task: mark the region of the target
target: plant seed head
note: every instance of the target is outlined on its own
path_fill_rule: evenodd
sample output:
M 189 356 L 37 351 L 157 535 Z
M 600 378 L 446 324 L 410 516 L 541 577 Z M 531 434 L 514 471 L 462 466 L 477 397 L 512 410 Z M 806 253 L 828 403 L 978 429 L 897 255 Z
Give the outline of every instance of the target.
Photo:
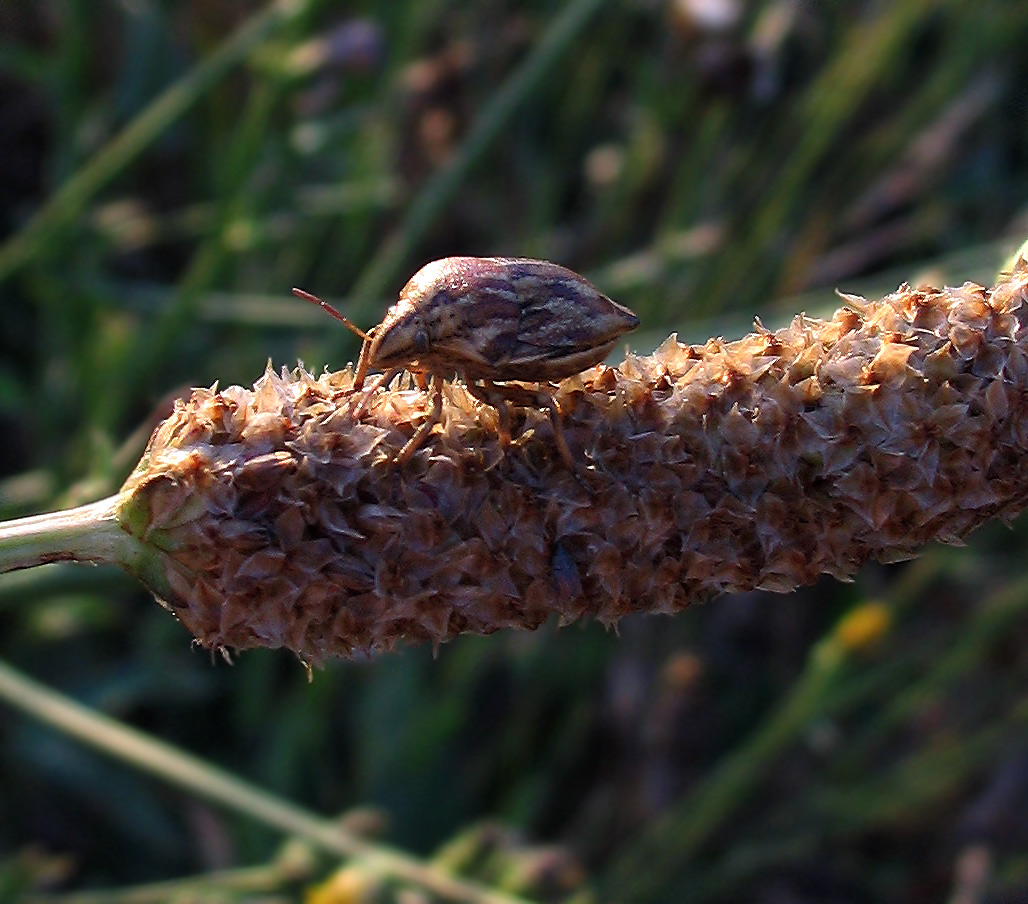
M 399 470 L 392 462 L 429 413 L 430 396 L 382 386 L 361 418 L 353 416 L 351 374 L 268 373 L 251 389 L 199 390 L 155 431 L 144 459 L 121 491 L 118 522 L 152 550 L 162 579 L 129 562 L 204 645 L 214 647 L 288 646 L 312 663 L 330 655 L 386 649 L 399 641 L 438 643 L 454 636 L 592 617 L 610 623 L 631 612 L 671 613 L 720 593 L 758 589 L 785 592 L 827 573 L 846 579 L 866 560 L 899 561 L 928 541 L 956 542 L 993 517 L 1011 518 L 1028 503 L 1028 268 L 1023 262 L 991 291 L 972 284 L 939 290 L 905 286 L 878 301 L 856 299 L 826 320 L 800 316 L 783 329 L 693 346 L 670 337 L 650 356 L 629 356 L 619 368 L 597 366 L 562 382 L 554 391 L 572 456 L 592 463 L 597 492 L 586 492 L 557 453 L 544 415 L 528 409 L 517 447 L 504 452 L 495 429 L 496 412 L 453 383 L 445 385 L 445 415 L 421 449 Z

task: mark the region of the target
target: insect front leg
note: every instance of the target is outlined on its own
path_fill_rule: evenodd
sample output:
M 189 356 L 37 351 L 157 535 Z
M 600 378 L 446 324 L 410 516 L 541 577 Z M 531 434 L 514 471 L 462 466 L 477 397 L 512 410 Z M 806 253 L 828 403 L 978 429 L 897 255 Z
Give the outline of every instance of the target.
M 365 334 L 355 369 L 353 387 L 355 391 L 362 389 L 370 365 L 371 351 L 377 328 L 373 328 Z
M 359 418 L 367 409 L 374 394 L 380 389 L 388 385 L 404 368 L 400 367 L 396 367 L 388 371 L 375 380 L 371 387 L 363 391 L 357 404 L 352 411 L 352 417 L 355 419 Z M 355 394 L 363 385 L 363 377 L 362 375 L 360 387 L 355 384 Z
M 395 460 L 398 465 L 403 465 L 422 444 L 435 425 L 440 422 L 442 414 L 442 404 L 443 378 L 437 375 L 431 377 L 433 392 L 432 407 L 429 415 L 425 422 L 418 428 L 414 434 L 405 444 L 397 455 Z
M 425 392 L 429 387 L 430 381 L 430 377 L 421 371 L 414 371 L 412 374 L 415 384 L 420 391 Z

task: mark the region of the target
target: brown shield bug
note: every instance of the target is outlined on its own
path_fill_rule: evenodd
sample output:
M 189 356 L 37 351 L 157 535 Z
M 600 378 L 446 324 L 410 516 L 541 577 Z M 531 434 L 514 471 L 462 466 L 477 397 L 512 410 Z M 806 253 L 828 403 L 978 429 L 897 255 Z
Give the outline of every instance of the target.
M 321 306 L 364 339 L 355 374 L 354 389 L 361 389 L 370 367 L 384 371 L 356 409 L 360 411 L 373 393 L 405 368 L 418 376 L 424 389 L 426 377 L 432 377 L 433 410 L 396 457 L 401 464 L 414 453 L 441 417 L 443 381 L 455 374 L 461 376 L 471 394 L 499 411 L 501 441 L 511 442 L 506 400 L 522 406 L 543 405 L 549 409 L 559 453 L 571 468 L 578 471 L 561 429 L 557 405 L 549 392 L 496 384 L 511 381 L 543 383 L 568 377 L 604 360 L 620 337 L 640 324 L 634 312 L 606 297 L 579 274 L 550 262 L 518 258 L 450 257 L 427 264 L 408 281 L 381 323 L 365 333 L 323 300 L 296 288 L 294 294 Z

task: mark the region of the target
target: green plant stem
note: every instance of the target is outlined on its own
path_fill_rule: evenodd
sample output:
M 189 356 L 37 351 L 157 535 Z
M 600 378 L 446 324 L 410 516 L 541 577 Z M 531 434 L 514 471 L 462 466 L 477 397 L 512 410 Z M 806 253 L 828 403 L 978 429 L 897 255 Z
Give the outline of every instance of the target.
M 273 895 L 286 884 L 294 885 L 299 882 L 312 882 L 317 879 L 312 862 L 309 869 L 298 870 L 297 865 L 284 857 L 278 857 L 270 864 L 204 873 L 187 877 L 131 886 L 115 890 L 107 889 L 92 891 L 34 894 L 23 899 L 23 904 L 165 904 L 176 901 L 265 900 L 279 900 Z
M 447 899 L 472 904 L 529 904 L 525 900 L 446 874 L 396 850 L 367 841 L 348 832 L 330 820 L 312 814 L 171 745 L 159 741 L 92 710 L 32 680 L 0 660 L 0 697 L 13 707 L 101 751 L 202 798 L 257 819 L 267 825 L 309 841 L 331 853 L 357 858 L 363 867 L 424 888 Z
M 132 531 L 131 516 L 136 515 L 145 521 L 145 512 L 138 511 L 138 505 L 125 507 L 123 497 L 111 496 L 89 504 L 66 510 L 43 514 L 0 523 L 0 574 L 56 562 L 108 563 L 120 566 L 148 586 L 159 599 L 166 599 L 173 595 L 168 580 L 168 561 L 166 555 L 157 545 L 144 541 Z
M 122 530 L 115 519 L 117 497 L 110 497 L 90 504 L 67 510 L 28 517 L 0 523 L 0 573 L 61 561 L 100 562 L 122 563 L 128 558 L 126 546 L 134 541 Z

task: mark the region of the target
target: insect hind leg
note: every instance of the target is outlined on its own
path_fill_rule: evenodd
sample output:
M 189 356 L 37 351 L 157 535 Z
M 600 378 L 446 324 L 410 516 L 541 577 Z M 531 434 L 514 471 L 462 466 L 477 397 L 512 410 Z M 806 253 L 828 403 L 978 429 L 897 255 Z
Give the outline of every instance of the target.
M 550 420 L 558 453 L 565 466 L 582 482 L 587 474 L 586 468 L 573 455 L 567 442 L 561 421 L 561 414 L 557 403 L 552 394 L 544 390 L 532 390 L 518 385 L 499 385 L 487 380 L 482 380 L 483 386 L 478 386 L 471 381 L 467 381 L 468 390 L 473 396 L 497 409 L 500 419 L 500 437 L 505 449 L 510 443 L 510 420 L 507 402 L 526 408 L 545 408 L 549 411 Z

